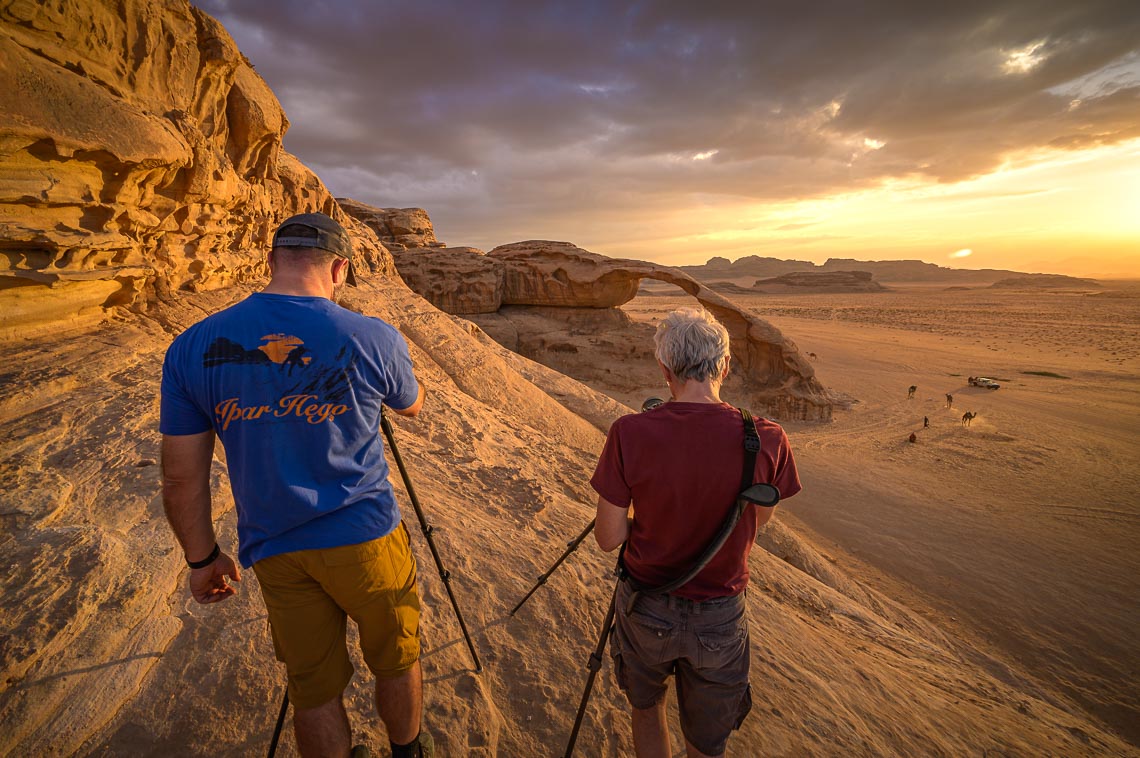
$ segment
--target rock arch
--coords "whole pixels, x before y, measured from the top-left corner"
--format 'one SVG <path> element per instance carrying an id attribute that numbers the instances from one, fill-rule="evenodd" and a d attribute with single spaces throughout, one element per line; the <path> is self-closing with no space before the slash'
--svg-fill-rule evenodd
<path id="1" fill-rule="evenodd" d="M 742 308 L 690 276 L 674 268 L 636 260 L 609 258 L 565 242 L 533 240 L 498 246 L 477 259 L 478 265 L 493 277 L 501 277 L 496 297 L 487 301 L 482 313 L 496 313 L 504 306 L 599 309 L 620 307 L 635 297 L 642 279 L 652 279 L 675 285 L 706 308 L 723 323 L 730 333 L 734 363 L 743 378 L 745 398 L 739 398 L 758 411 L 780 419 L 825 420 L 831 417 L 832 402 L 829 394 L 815 376 L 814 369 L 794 344 L 774 326 Z M 397 257 L 396 265 L 410 286 L 444 310 L 459 300 L 452 292 L 465 288 L 468 276 L 447 276 L 444 256 L 456 255 L 432 249 L 410 250 Z M 441 293 L 441 277 L 450 283 L 443 285 Z"/>

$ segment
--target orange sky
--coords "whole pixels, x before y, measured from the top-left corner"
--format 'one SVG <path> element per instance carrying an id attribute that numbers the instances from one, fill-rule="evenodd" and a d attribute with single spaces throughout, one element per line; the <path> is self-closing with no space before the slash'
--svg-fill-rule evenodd
<path id="1" fill-rule="evenodd" d="M 821 262 L 832 256 L 868 260 L 914 258 L 955 268 L 992 268 L 1101 277 L 1140 277 L 1140 139 L 1125 144 L 1082 151 L 1044 151 L 1016 156 L 995 173 L 957 183 L 896 180 L 881 188 L 803 201 L 765 203 L 745 202 L 718 204 L 695 202 L 694 206 L 632 229 L 625 225 L 592 229 L 588 239 L 578 235 L 581 245 L 616 256 L 649 259 L 673 265 L 702 263 L 713 255 L 735 258 L 756 255 Z M 713 230 L 693 234 L 694 225 Z"/>
<path id="2" fill-rule="evenodd" d="M 333 193 L 380 207 L 426 208 L 443 243 L 485 249 L 530 238 L 568 241 L 600 253 L 674 264 L 756 255 L 821 262 L 829 257 L 923 260 L 949 266 L 1140 278 L 1140 4 L 1110 0 L 989 0 L 983 3 L 764 3 L 736 0 L 720 3 L 537 3 L 521 0 L 446 5 L 428 0 L 369 4 L 343 0 L 289 4 L 285 14 L 278 0 L 194 0 L 221 20 L 280 99 L 291 122 L 284 145 L 318 174 Z"/>

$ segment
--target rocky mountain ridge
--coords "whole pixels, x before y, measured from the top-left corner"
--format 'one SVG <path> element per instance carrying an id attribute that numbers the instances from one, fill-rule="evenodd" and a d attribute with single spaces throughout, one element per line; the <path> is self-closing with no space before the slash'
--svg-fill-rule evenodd
<path id="1" fill-rule="evenodd" d="M 682 271 L 702 281 L 718 278 L 753 276 L 759 278 L 770 278 L 798 272 L 810 272 L 827 273 L 845 271 L 862 271 L 870 273 L 877 282 L 941 282 L 949 284 L 990 284 L 1006 278 L 1027 276 L 1021 272 L 993 269 L 955 269 L 917 260 L 864 261 L 846 258 L 830 258 L 822 264 L 804 261 L 755 256 L 745 256 L 733 261 L 723 257 L 712 257 L 703 265 L 677 267 Z M 1063 280 L 1077 286 L 1099 286 L 1094 280 L 1050 274 L 1036 274 L 1035 277 L 1046 277 L 1055 281 Z"/>

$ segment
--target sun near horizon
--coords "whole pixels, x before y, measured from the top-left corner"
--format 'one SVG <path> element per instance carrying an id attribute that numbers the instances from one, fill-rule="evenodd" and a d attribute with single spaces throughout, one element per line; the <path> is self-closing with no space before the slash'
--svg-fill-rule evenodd
<path id="1" fill-rule="evenodd" d="M 955 269 L 997 269 L 1098 278 L 1140 278 L 1140 139 L 1116 146 L 1080 151 L 1050 151 L 1021 156 L 993 173 L 950 185 L 918 180 L 887 182 L 881 187 L 826 197 L 778 203 L 742 203 L 702 209 L 701 219 L 715 231 L 686 233 L 695 224 L 690 214 L 677 214 L 658 228 L 659 238 L 622 240 L 595 238 L 580 244 L 612 255 L 650 260 L 671 265 L 699 265 L 715 255 L 733 260 L 750 255 L 824 263 L 829 258 L 852 258 L 860 260 L 919 260 Z"/>
<path id="2" fill-rule="evenodd" d="M 378 207 L 423 207 L 446 245 L 484 249 L 527 239 L 563 240 L 602 254 L 679 265 L 752 255 L 822 262 L 829 258 L 916 259 L 945 266 L 1108 278 L 1140 275 L 1140 13 L 1113 3 L 940 5 L 839 4 L 822 13 L 810 6 L 779 8 L 753 2 L 671 7 L 616 3 L 568 14 L 556 4 L 499 4 L 441 9 L 421 4 L 292 6 L 286 15 L 270 0 L 194 0 L 224 24 L 279 98 L 291 122 L 284 146 L 318 174 L 332 192 Z"/>

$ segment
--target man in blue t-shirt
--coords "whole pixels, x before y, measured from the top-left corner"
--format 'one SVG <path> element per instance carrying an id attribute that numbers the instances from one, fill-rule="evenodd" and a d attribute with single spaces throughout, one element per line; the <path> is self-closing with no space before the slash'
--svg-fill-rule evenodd
<path id="1" fill-rule="evenodd" d="M 288 218 L 276 232 L 269 258 L 271 281 L 265 289 L 185 330 L 170 346 L 163 366 L 161 416 L 164 510 L 190 565 L 190 591 L 199 603 L 214 603 L 232 596 L 241 573 L 231 557 L 219 549 L 213 529 L 209 477 L 215 437 L 224 445 L 238 517 L 239 562 L 255 570 L 268 611 L 277 657 L 286 664 L 298 746 L 303 755 L 348 755 L 352 739 L 341 695 L 354 672 L 346 648 L 346 617 L 357 622 L 364 659 L 377 678 L 376 701 L 396 758 L 430 754 L 430 737 L 421 731 L 422 679 L 419 661 L 419 609 L 415 565 L 391 486 L 379 431 L 382 405 L 405 417 L 419 414 L 425 393 L 415 377 L 406 341 L 390 324 L 337 307 L 333 296 L 346 283 L 354 284 L 351 242 L 342 226 L 325 214 L 309 213 Z"/>

